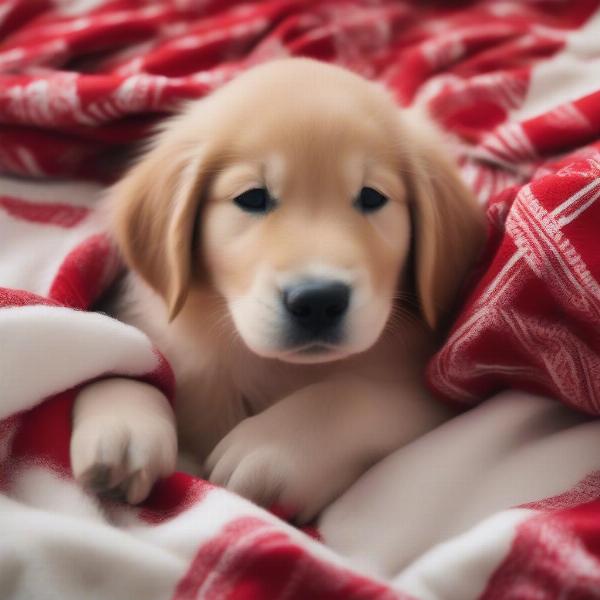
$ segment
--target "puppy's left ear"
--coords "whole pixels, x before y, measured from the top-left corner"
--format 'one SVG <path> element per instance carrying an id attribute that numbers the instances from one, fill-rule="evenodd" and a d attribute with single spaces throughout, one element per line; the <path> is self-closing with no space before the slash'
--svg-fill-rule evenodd
<path id="1" fill-rule="evenodd" d="M 457 167 L 452 162 L 448 145 L 430 121 L 421 113 L 415 113 L 411 110 L 402 115 L 402 130 L 408 139 L 404 159 L 408 179 L 413 221 L 415 282 L 422 315 L 431 328 L 437 327 L 453 308 L 459 288 L 479 255 L 485 240 L 485 225 L 483 209 L 478 204 L 474 196 L 460 178 Z"/>

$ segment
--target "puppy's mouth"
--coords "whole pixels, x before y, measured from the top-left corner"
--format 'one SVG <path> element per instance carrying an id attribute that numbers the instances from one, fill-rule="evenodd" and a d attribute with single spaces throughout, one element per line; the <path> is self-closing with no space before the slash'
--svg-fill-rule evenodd
<path id="1" fill-rule="evenodd" d="M 295 350 L 295 352 L 301 354 L 312 355 L 326 353 L 330 352 L 335 350 L 335 346 L 330 345 L 321 343 L 315 343 L 307 345 Z"/>
<path id="2" fill-rule="evenodd" d="M 308 364 L 329 362 L 345 358 L 349 355 L 338 345 L 319 342 L 315 342 L 288 349 L 281 353 L 278 359 L 292 363 Z"/>

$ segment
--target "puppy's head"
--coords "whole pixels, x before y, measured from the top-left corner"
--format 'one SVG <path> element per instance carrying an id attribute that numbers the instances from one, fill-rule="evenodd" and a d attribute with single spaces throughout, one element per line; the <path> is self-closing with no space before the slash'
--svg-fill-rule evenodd
<path id="1" fill-rule="evenodd" d="M 111 206 L 116 237 L 129 266 L 163 297 L 173 319 L 196 288 L 209 286 L 225 300 L 234 325 L 248 347 L 257 354 L 292 362 L 319 362 L 341 358 L 369 349 L 382 333 L 397 299 L 414 288 L 424 320 L 433 328 L 448 309 L 459 284 L 482 240 L 482 219 L 478 208 L 445 158 L 435 135 L 402 114 L 382 89 L 342 69 L 308 60 L 294 59 L 270 63 L 251 70 L 166 123 L 149 152 L 114 189 Z"/>

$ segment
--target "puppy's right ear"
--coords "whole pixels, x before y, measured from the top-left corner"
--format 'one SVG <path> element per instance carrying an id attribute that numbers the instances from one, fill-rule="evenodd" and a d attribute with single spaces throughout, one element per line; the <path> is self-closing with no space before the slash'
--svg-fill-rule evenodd
<path id="1" fill-rule="evenodd" d="M 170 320 L 178 314 L 186 298 L 192 271 L 192 246 L 197 213 L 202 194 L 204 166 L 207 153 L 200 148 L 159 138 L 159 142 L 109 193 L 108 203 L 113 234 L 127 265 L 138 274 L 166 301 Z"/>

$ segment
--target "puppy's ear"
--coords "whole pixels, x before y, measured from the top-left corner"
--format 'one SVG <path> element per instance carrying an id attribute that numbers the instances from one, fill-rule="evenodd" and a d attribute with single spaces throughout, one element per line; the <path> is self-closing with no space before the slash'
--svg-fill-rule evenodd
<path id="1" fill-rule="evenodd" d="M 190 282 L 192 267 L 192 248 L 196 217 L 201 199 L 206 152 L 196 146 L 193 150 L 184 144 L 159 139 L 159 143 L 109 192 L 108 205 L 114 236 L 128 266 L 137 273 L 158 293 L 164 298 L 171 320 L 178 314 L 185 300 Z"/>
<path id="2" fill-rule="evenodd" d="M 414 238 L 414 268 L 416 288 L 423 317 L 431 328 L 435 328 L 451 311 L 460 287 L 481 251 L 485 238 L 485 226 L 483 210 L 461 179 L 449 155 L 451 151 L 445 141 L 430 122 L 420 114 L 413 114 L 403 130 L 408 132 L 409 144 L 406 159 L 412 207 Z"/>

